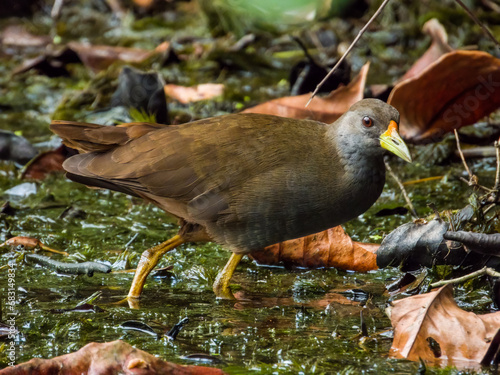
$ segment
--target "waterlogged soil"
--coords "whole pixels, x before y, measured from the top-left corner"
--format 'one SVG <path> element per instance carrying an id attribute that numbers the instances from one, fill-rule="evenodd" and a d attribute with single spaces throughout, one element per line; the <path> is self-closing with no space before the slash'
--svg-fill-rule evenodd
<path id="1" fill-rule="evenodd" d="M 73 352 L 90 342 L 103 342 L 121 339 L 160 358 L 178 363 L 215 366 L 231 374 L 415 373 L 420 364 L 387 358 L 392 338 L 391 324 L 384 311 L 389 299 L 384 288 L 402 275 L 396 268 L 362 274 L 331 269 L 310 270 L 260 266 L 247 258 L 240 264 L 232 280 L 238 301 L 216 300 L 210 286 L 230 254 L 216 244 L 186 244 L 167 254 L 160 262 L 159 267 L 174 266 L 162 277 L 149 277 L 138 310 L 119 303 L 126 295 L 134 274 L 120 273 L 68 276 L 22 262 L 23 251 L 0 248 L 0 266 L 16 258 L 15 282 L 16 304 L 15 326 L 19 331 L 16 341 L 16 364 L 35 357 L 49 358 Z M 0 214 L 0 243 L 13 236 L 35 237 L 52 248 L 68 251 L 70 257 L 52 255 L 53 259 L 68 261 L 101 261 L 114 266 L 114 270 L 135 267 L 142 251 L 174 235 L 178 228 L 175 221 L 158 208 L 122 194 L 103 190 L 93 190 L 69 181 L 59 172 L 39 181 L 20 180 L 18 168 L 8 161 L 0 164 L 0 190 L 3 202 L 9 201 L 15 212 Z M 72 78 L 48 78 L 31 72 L 11 77 L 10 72 L 23 58 L 3 56 L 0 61 L 0 128 L 20 133 L 42 149 L 50 147 L 43 143 L 54 140 L 47 126 L 62 99 L 77 96 L 92 78 L 79 67 Z M 421 217 L 431 215 L 430 202 L 439 210 L 460 209 L 467 204 L 471 191 L 458 177 L 465 175 L 459 162 L 435 163 L 436 155 L 441 155 L 453 142 L 449 140 L 439 145 L 411 148 L 417 161 L 411 165 L 391 158 L 391 165 L 404 182 L 441 175 L 438 179 L 407 186 L 409 195 Z M 234 111 L 249 104 L 286 94 L 284 69 L 271 73 L 224 73 L 229 91 L 224 98 L 180 108 L 198 118 Z M 419 22 L 414 15 L 410 20 L 415 25 L 391 26 L 397 12 L 391 8 L 381 23 L 387 28 L 366 39 L 352 57 L 354 70 L 366 60 L 367 45 L 373 46 L 372 70 L 389 74 L 384 83 L 388 83 L 428 47 L 428 39 L 408 33 L 404 37 L 415 38 L 410 56 L 399 46 L 379 46 L 393 32 L 399 42 L 401 30 L 418 30 Z M 97 44 L 129 38 L 134 46 L 152 48 L 145 40 L 177 35 L 208 38 L 203 43 L 214 43 L 199 15 L 187 12 L 179 14 L 184 23 L 163 20 L 150 24 L 137 19 L 132 28 L 117 24 L 111 28 L 106 18 L 96 25 L 108 29 L 107 35 L 92 38 Z M 380 243 L 384 236 L 399 225 L 411 220 L 410 215 L 374 216 L 380 209 L 404 206 L 405 202 L 395 182 L 389 176 L 382 196 L 368 212 L 344 226 L 354 240 Z M 201 71 L 202 61 L 161 69 L 165 77 L 177 77 L 176 83 L 187 84 L 215 81 L 213 64 Z M 459 287 L 455 291 L 459 306 L 477 313 L 491 312 L 494 308 L 486 288 Z M 175 340 L 157 339 L 147 334 L 123 329 L 119 325 L 130 320 L 142 321 L 162 335 L 185 316 L 190 319 Z M 469 162 L 483 185 L 493 186 L 496 165 L 494 158 Z M 92 303 L 102 308 L 102 312 L 74 312 L 56 313 L 56 309 L 72 308 L 98 291 L 99 295 Z M 34 184 L 37 192 L 28 196 L 7 196 L 4 191 L 26 182 Z M 7 267 L 0 270 L 0 284 L 3 320 L 7 320 Z M 92 111 L 89 105 L 64 110 L 75 118 L 84 118 Z M 467 39 L 482 40 L 478 34 L 463 33 L 450 38 L 455 45 Z M 0 368 L 7 365 L 6 341 L 0 341 Z M 37 17 L 40 34 L 50 30 L 46 15 Z M 447 16 L 443 9 L 419 9 L 421 18 L 439 12 Z M 63 38 L 77 38 L 76 31 L 69 28 L 59 31 Z M 369 337 L 360 337 L 361 313 L 368 330 Z M 428 369 L 428 373 L 459 373 L 452 369 Z M 82 6 L 81 13 L 96 18 L 96 14 Z M 204 362 L 186 357 L 202 353 Z M 461 15 L 465 26 L 472 28 L 469 21 Z M 277 61 L 284 67 L 291 65 L 288 61 Z M 76 12 L 71 6 L 66 12 Z"/>

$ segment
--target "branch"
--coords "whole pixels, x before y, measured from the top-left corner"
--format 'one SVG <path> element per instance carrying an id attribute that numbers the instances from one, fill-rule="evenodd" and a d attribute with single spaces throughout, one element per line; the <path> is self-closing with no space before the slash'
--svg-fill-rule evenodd
<path id="1" fill-rule="evenodd" d="M 435 283 L 430 284 L 430 287 L 433 288 L 439 287 L 450 284 L 457 284 L 479 276 L 486 275 L 493 277 L 500 277 L 500 273 L 491 268 L 487 267 L 483 267 L 482 269 L 476 271 L 458 278 L 446 280 L 442 280 Z"/>
<path id="2" fill-rule="evenodd" d="M 499 49 L 500 47 L 500 43 L 488 29 L 473 13 L 461 0 L 455 0 L 466 12 L 475 23 L 479 26 L 480 26 L 483 31 L 495 44 Z"/>
<path id="3" fill-rule="evenodd" d="M 322 85 L 324 84 L 337 68 L 345 59 L 350 52 L 361 37 L 370 25 L 375 19 L 382 11 L 385 7 L 388 4 L 389 0 L 384 0 L 375 13 L 360 31 L 354 40 L 333 68 L 329 72 L 325 77 L 316 87 L 305 107 L 309 107 L 308 106 L 312 100 L 317 94 Z"/>
<path id="4" fill-rule="evenodd" d="M 396 182 L 401 190 L 405 200 L 413 217 L 417 219 L 419 218 L 418 214 L 411 201 L 402 182 L 401 181 L 393 171 L 388 162 L 384 157 L 384 161 L 386 168 L 391 176 Z"/>

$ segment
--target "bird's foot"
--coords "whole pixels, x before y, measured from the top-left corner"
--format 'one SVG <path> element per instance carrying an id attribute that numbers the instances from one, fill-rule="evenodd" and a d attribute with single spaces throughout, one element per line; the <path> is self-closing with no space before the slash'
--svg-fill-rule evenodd
<path id="1" fill-rule="evenodd" d="M 117 305 L 124 306 L 128 305 L 130 309 L 139 309 L 140 307 L 140 302 L 139 304 L 140 299 L 139 298 L 131 297 L 127 296 L 127 297 L 123 299 L 116 302 L 111 303 L 111 305 Z"/>
<path id="2" fill-rule="evenodd" d="M 218 275 L 215 281 L 213 286 L 213 290 L 217 298 L 233 300 L 236 299 L 233 294 L 229 287 L 229 283 L 236 267 L 239 263 L 243 256 L 243 254 L 237 254 L 233 253 L 222 271 Z"/>
<path id="3" fill-rule="evenodd" d="M 218 285 L 214 282 L 213 289 L 213 290 L 215 294 L 218 299 L 232 300 L 236 300 L 236 298 L 232 292 L 229 286 L 230 285 Z"/>

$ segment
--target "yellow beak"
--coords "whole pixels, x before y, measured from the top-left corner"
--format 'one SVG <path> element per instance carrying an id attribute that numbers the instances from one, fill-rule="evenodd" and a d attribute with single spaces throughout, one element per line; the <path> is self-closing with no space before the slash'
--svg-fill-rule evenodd
<path id="1" fill-rule="evenodd" d="M 412 163 L 412 158 L 409 151 L 407 146 L 400 136 L 398 132 L 398 124 L 394 121 L 390 121 L 387 131 L 383 133 L 380 137 L 381 146 L 391 152 L 408 162 Z"/>

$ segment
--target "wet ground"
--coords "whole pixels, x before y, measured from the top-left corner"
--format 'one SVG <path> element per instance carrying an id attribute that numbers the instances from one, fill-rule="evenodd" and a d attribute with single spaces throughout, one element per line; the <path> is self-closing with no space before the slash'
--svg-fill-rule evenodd
<path id="1" fill-rule="evenodd" d="M 232 280 L 238 301 L 216 300 L 211 289 L 216 274 L 228 259 L 229 253 L 216 244 L 182 246 L 164 257 L 159 266 L 174 266 L 170 274 L 160 278 L 149 278 L 138 310 L 114 303 L 126 296 L 133 273 L 96 274 L 92 277 L 58 275 L 51 271 L 19 262 L 15 277 L 17 306 L 16 325 L 18 329 L 17 364 L 35 357 L 49 358 L 72 352 L 93 341 L 104 342 L 120 338 L 137 347 L 170 361 L 188 364 L 198 363 L 221 368 L 231 374 L 255 373 L 260 374 L 384 373 L 407 374 L 417 372 L 418 363 L 387 358 L 392 336 L 390 321 L 383 312 L 389 300 L 384 287 L 401 276 L 399 270 L 391 269 L 360 274 L 332 269 L 298 270 L 260 266 L 245 258 Z M 143 250 L 165 240 L 177 232 L 176 222 L 158 208 L 118 193 L 90 189 L 69 181 L 59 172 L 39 181 L 20 180 L 18 170 L 12 163 L 2 162 L 0 166 L 0 192 L 29 181 L 35 185 L 36 193 L 27 197 L 2 196 L 15 208 L 15 213 L 0 215 L 0 242 L 17 235 L 35 237 L 51 247 L 69 252 L 68 261 L 98 260 L 113 264 L 122 256 L 133 269 Z M 76 97 L 92 78 L 82 67 L 75 67 L 71 78 L 50 78 L 30 72 L 11 78 L 10 71 L 26 57 L 0 54 L 0 128 L 20 133 L 34 144 L 50 141 L 52 137 L 47 125 L 57 108 L 59 118 L 85 119 L 92 110 L 90 104 L 75 108 L 59 107 L 60 100 Z M 286 94 L 286 69 L 292 61 L 279 61 L 284 68 L 273 73 L 218 72 L 214 65 L 193 61 L 161 69 L 163 75 L 185 85 L 201 82 L 225 82 L 229 89 L 223 99 L 183 107 L 174 103 L 172 109 L 202 117 L 234 111 L 240 107 Z M 441 179 L 407 186 L 409 194 L 421 217 L 432 213 L 427 203 L 434 203 L 439 210 L 463 208 L 471 191 L 458 177 L 464 174 L 462 165 L 456 162 L 437 165 L 434 161 L 440 146 L 421 146 L 412 150 L 418 159 L 411 166 L 392 158 L 391 163 L 402 180 L 407 181 L 434 176 L 445 176 Z M 419 24 L 390 27 L 393 18 L 403 18 L 405 9 L 390 9 L 381 22 L 387 28 L 375 30 L 352 56 L 353 70 L 358 70 L 367 57 L 367 44 L 373 42 L 371 81 L 386 83 L 404 71 L 428 44 L 428 40 L 415 34 Z M 167 18 L 154 24 L 141 20 L 129 20 L 129 26 L 121 28 L 84 7 L 81 14 L 94 18 L 96 27 L 108 30 L 94 42 L 110 44 L 117 41 L 151 49 L 160 38 L 182 35 L 200 39 L 202 44 L 215 43 L 204 28 L 196 18 L 178 27 L 181 21 L 196 17 L 187 11 L 174 20 Z M 404 200 L 395 182 L 388 178 L 383 195 L 368 212 L 344 227 L 356 241 L 380 242 L 384 236 L 399 225 L 411 220 L 410 214 L 379 217 L 373 215 L 382 209 L 404 206 Z M 190 319 L 175 341 L 153 338 L 146 334 L 122 330 L 120 324 L 129 320 L 139 320 L 164 333 L 185 316 Z M 481 313 L 492 311 L 493 306 L 486 289 L 459 288 L 456 294 L 460 306 Z M 483 185 L 492 186 L 494 179 L 495 159 L 484 159 L 470 163 Z M 93 303 L 105 310 L 98 313 L 70 312 L 59 314 L 51 310 L 73 307 L 96 292 L 102 293 Z M 38 15 L 32 21 L 18 20 L 42 33 L 51 31 L 47 16 Z M 450 37 L 452 43 L 480 39 L 480 33 L 463 33 Z M 0 266 L 15 258 L 19 259 L 21 253 L 0 249 Z M 420 18 L 444 11 L 440 4 L 436 9 L 422 6 Z M 72 20 L 60 32 L 65 40 L 80 32 L 70 28 Z M 369 337 L 360 337 L 361 313 L 368 329 Z M 185 357 L 200 353 L 210 356 L 204 363 Z M 6 365 L 5 347 L 0 341 L 0 365 Z M 6 272 L 0 271 L 2 294 L 6 292 Z M 75 8 L 68 8 L 66 18 L 77 17 Z M 179 46 L 180 52 L 189 53 L 188 42 Z M 429 370 L 429 373 L 455 373 L 451 370 Z M 60 217 L 70 207 L 73 214 Z M 405 46 L 415 46 L 407 55 Z M 388 37 L 395 41 L 387 47 Z M 457 28 L 450 22 L 451 33 Z M 377 75 L 381 70 L 390 76 Z"/>

